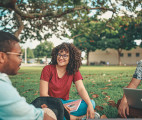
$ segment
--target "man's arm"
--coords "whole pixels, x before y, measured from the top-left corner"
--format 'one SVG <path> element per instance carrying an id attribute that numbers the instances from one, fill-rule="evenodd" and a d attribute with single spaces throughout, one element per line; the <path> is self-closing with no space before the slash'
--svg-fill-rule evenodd
<path id="1" fill-rule="evenodd" d="M 24 97 L 21 97 L 16 89 L 10 84 L 6 82 L 0 82 L 0 118 L 3 119 L 7 119 L 11 118 L 16 119 L 23 119 L 27 120 L 31 119 L 36 120 L 42 120 L 44 115 L 44 111 L 42 109 L 38 108 L 36 108 L 32 105 L 27 103 Z"/>

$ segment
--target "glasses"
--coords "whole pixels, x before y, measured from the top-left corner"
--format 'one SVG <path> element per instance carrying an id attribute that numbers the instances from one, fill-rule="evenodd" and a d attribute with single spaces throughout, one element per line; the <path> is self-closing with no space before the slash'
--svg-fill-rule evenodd
<path id="1" fill-rule="evenodd" d="M 61 55 L 63 59 L 67 59 L 69 55 L 63 54 L 62 56 L 59 52 L 57 55 L 57 57 L 61 57 Z"/>
<path id="2" fill-rule="evenodd" d="M 11 52 L 6 52 L 6 54 L 13 55 L 17 55 L 21 60 L 23 55 L 24 54 L 19 53 Z"/>

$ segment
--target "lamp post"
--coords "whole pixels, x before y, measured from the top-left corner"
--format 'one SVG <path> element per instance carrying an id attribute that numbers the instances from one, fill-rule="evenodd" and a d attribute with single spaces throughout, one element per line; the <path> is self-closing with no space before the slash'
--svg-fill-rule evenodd
<path id="1" fill-rule="evenodd" d="M 25 64 L 27 64 L 27 48 L 25 46 Z"/>

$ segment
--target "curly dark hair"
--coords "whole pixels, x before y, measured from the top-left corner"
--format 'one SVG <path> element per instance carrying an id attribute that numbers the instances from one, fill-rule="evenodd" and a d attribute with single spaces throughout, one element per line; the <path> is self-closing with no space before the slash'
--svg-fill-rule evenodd
<path id="1" fill-rule="evenodd" d="M 62 50 L 66 52 L 69 52 L 69 62 L 67 66 L 66 70 L 69 75 L 75 74 L 75 71 L 76 73 L 79 69 L 81 65 L 81 59 L 82 61 L 81 55 L 81 51 L 71 43 L 63 43 L 59 45 L 52 50 L 51 56 L 52 56 L 50 64 L 52 65 L 56 65 L 57 63 L 57 55 L 60 50 Z"/>

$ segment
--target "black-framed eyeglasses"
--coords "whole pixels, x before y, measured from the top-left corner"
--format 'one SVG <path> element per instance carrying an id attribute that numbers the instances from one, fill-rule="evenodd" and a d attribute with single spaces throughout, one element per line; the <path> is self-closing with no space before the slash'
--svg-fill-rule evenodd
<path id="1" fill-rule="evenodd" d="M 63 59 L 67 59 L 69 55 L 63 54 L 62 56 L 59 52 L 57 55 L 57 57 L 61 57 L 61 55 Z"/>
<path id="2" fill-rule="evenodd" d="M 6 52 L 6 54 L 13 55 L 17 55 L 21 60 L 23 55 L 24 54 L 20 53 L 10 52 Z"/>

